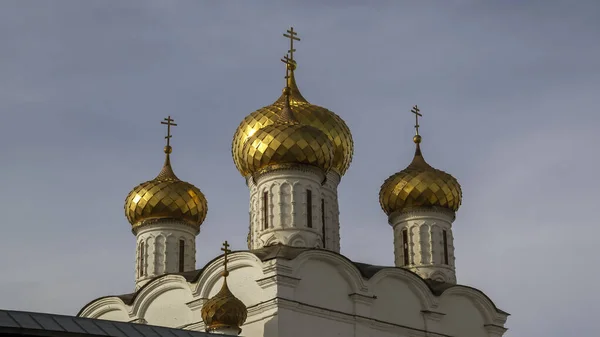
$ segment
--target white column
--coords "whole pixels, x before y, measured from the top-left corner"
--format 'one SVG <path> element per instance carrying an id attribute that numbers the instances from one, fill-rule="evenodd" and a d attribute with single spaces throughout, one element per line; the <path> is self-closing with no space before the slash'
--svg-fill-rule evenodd
<path id="1" fill-rule="evenodd" d="M 340 228 L 339 217 L 338 190 L 337 192 L 341 177 L 337 173 L 330 171 L 327 175 L 327 179 L 322 188 L 322 193 L 321 197 L 324 201 L 324 207 L 325 205 L 324 213 L 319 215 L 321 218 L 324 214 L 325 221 L 325 247 L 323 248 L 339 253 L 340 251 Z M 321 200 L 319 200 L 319 208 L 321 204 Z"/>
<path id="2" fill-rule="evenodd" d="M 312 167 L 299 167 L 275 170 L 265 173 L 253 178 L 248 178 L 248 184 L 250 191 L 250 222 L 249 249 L 257 249 L 269 245 L 279 243 L 292 246 L 305 247 L 322 247 L 323 240 L 322 235 L 323 228 L 320 208 L 324 177 L 320 170 Z"/>
<path id="3" fill-rule="evenodd" d="M 164 219 L 159 219 L 150 224 L 147 224 L 138 229 L 136 233 L 136 266 L 135 270 L 136 274 L 136 290 L 145 284 L 149 279 L 162 274 L 194 270 L 196 262 L 195 259 L 196 253 L 195 238 L 198 233 L 195 229 L 179 221 Z M 181 264 L 181 257 L 183 257 L 183 264 Z"/>
<path id="4" fill-rule="evenodd" d="M 388 221 L 394 230 L 394 250 L 396 266 L 406 268 L 416 273 L 425 279 L 431 279 L 448 283 L 456 283 L 455 262 L 452 229 L 452 223 L 455 217 L 454 213 L 445 209 L 417 209 L 409 211 L 391 214 Z"/>

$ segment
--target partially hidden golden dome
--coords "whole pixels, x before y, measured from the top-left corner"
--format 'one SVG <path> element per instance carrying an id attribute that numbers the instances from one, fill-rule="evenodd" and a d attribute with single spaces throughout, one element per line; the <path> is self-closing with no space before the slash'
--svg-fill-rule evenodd
<path id="1" fill-rule="evenodd" d="M 228 288 L 226 277 L 225 276 L 222 287 L 216 295 L 205 302 L 201 310 L 201 316 L 205 324 L 207 333 L 208 332 L 221 329 L 238 329 L 238 335 L 241 331 L 241 327 L 247 319 L 247 309 L 243 302 L 234 296 Z"/>
<path id="2" fill-rule="evenodd" d="M 407 168 L 391 176 L 385 181 L 381 187 L 379 197 L 380 204 L 385 213 L 389 215 L 395 212 L 407 211 L 414 208 L 429 207 L 439 207 L 448 209 L 455 212 L 459 209 L 462 199 L 462 193 L 461 188 L 457 180 L 452 176 L 445 172 L 434 168 L 427 164 L 422 155 L 420 148 L 420 144 L 421 136 L 415 136 L 416 150 L 413 160 Z"/>
<path id="3" fill-rule="evenodd" d="M 317 128 L 309 125 L 303 124 L 296 119 L 297 114 L 292 110 L 289 100 L 284 100 L 284 107 L 279 113 L 274 123 L 259 129 L 249 137 L 242 148 L 238 162 L 238 166 L 245 175 L 257 173 L 263 169 L 281 167 L 292 165 L 309 165 L 317 167 L 326 172 L 331 168 L 334 161 L 334 145 L 327 135 Z M 286 87 L 283 94 L 284 99 L 291 94 L 290 88 Z"/>
<path id="4" fill-rule="evenodd" d="M 351 133 L 347 125 L 339 116 L 325 108 L 309 103 L 301 94 L 296 84 L 293 71 L 296 66 L 291 66 L 291 73 L 288 84 L 291 89 L 290 104 L 297 119 L 300 124 L 309 125 L 322 131 L 332 141 L 334 148 L 333 161 L 331 169 L 341 175 L 345 174 L 351 162 L 353 154 L 353 142 Z M 251 173 L 247 170 L 244 147 L 248 139 L 261 129 L 276 122 L 280 111 L 284 108 L 286 99 L 283 94 L 274 103 L 257 110 L 244 118 L 234 134 L 232 145 L 232 154 L 234 162 L 237 168 L 244 177 Z"/>
<path id="5" fill-rule="evenodd" d="M 128 195 L 125 202 L 125 214 L 132 227 L 134 230 L 142 226 L 150 220 L 163 219 L 172 219 L 179 220 L 198 230 L 206 217 L 207 211 L 207 201 L 204 195 L 198 188 L 191 184 L 180 180 L 173 172 L 170 162 L 170 158 L 171 146 L 165 147 L 166 157 L 164 165 L 157 177 L 152 180 L 143 183 L 135 187 Z"/>

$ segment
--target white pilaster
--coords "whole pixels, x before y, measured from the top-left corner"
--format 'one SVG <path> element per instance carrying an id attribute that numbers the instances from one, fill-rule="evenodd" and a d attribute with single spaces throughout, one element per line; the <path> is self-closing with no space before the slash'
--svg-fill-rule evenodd
<path id="1" fill-rule="evenodd" d="M 321 199 L 323 195 L 323 183 L 325 176 L 319 169 L 307 166 L 303 167 L 278 169 L 247 179 L 250 192 L 250 224 L 249 249 L 257 249 L 268 245 L 280 243 L 291 246 L 317 248 L 323 248 L 323 213 Z"/>
<path id="2" fill-rule="evenodd" d="M 136 266 L 135 270 L 136 276 L 136 290 L 142 286 L 153 277 L 167 273 L 172 273 L 188 271 L 195 269 L 195 258 L 196 254 L 195 237 L 199 231 L 182 222 L 168 219 L 158 219 L 139 228 L 136 233 Z M 179 263 L 183 256 L 183 264 Z"/>
<path id="3" fill-rule="evenodd" d="M 329 171 L 327 174 L 327 178 L 325 183 L 322 187 L 322 193 L 321 198 L 323 201 L 319 200 L 325 207 L 325 213 L 323 214 L 325 219 L 325 230 L 324 234 L 325 240 L 325 244 L 323 248 L 339 253 L 340 251 L 340 227 L 339 218 L 338 189 L 341 177 L 335 171 Z"/>
<path id="4" fill-rule="evenodd" d="M 419 209 L 398 213 L 394 213 L 389 216 L 389 222 L 394 230 L 394 253 L 396 266 L 406 268 L 416 273 L 425 279 L 431 279 L 448 283 L 456 283 L 455 262 L 452 228 L 452 223 L 455 217 L 454 213 L 445 209 L 431 209 Z"/>

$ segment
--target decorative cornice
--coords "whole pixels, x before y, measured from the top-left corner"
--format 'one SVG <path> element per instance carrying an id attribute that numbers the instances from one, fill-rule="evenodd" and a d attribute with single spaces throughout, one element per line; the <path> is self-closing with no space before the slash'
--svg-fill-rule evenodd
<path id="1" fill-rule="evenodd" d="M 265 289 L 276 285 L 280 285 L 295 288 L 301 279 L 289 276 L 278 274 L 277 274 L 256 280 L 257 283 L 261 288 Z"/>
<path id="2" fill-rule="evenodd" d="M 388 217 L 388 223 L 393 226 L 394 226 L 401 222 L 406 221 L 406 218 L 413 218 L 409 220 L 429 219 L 434 218 L 445 221 L 449 221 L 451 223 L 455 220 L 456 216 L 455 212 L 445 208 L 437 207 L 432 207 L 430 208 L 416 208 L 398 212 L 391 213 Z"/>
<path id="3" fill-rule="evenodd" d="M 487 332 L 491 335 L 501 337 L 508 329 L 498 325 L 492 324 L 486 324 L 484 326 Z"/>
<path id="4" fill-rule="evenodd" d="M 147 321 L 143 318 L 136 318 L 134 319 L 129 321 L 129 323 L 143 324 L 147 324 Z"/>
<path id="5" fill-rule="evenodd" d="M 183 221 L 178 220 L 174 219 L 149 219 L 144 222 L 143 225 L 136 227 L 132 230 L 135 235 L 138 235 L 149 231 L 158 230 L 171 230 L 173 229 L 187 232 L 193 235 L 199 235 L 200 229 L 192 226 Z"/>
<path id="6" fill-rule="evenodd" d="M 200 310 L 206 301 L 208 299 L 204 298 L 198 298 L 185 304 L 192 310 Z"/>
<path id="7" fill-rule="evenodd" d="M 359 303 L 367 305 L 371 305 L 377 298 L 377 296 L 373 295 L 368 295 L 357 293 L 353 293 L 348 295 L 352 300 L 355 303 Z"/>
<path id="8" fill-rule="evenodd" d="M 256 173 L 251 178 L 255 183 L 259 180 L 267 177 L 272 174 L 287 171 L 294 171 L 314 174 L 318 176 L 319 183 L 321 182 L 326 178 L 326 174 L 319 168 L 314 166 L 309 165 L 293 164 L 287 164 L 285 165 L 271 166 L 267 167 Z"/>
<path id="9" fill-rule="evenodd" d="M 447 314 L 444 313 L 436 312 L 428 310 L 422 310 L 421 312 L 424 316 L 427 320 L 428 319 L 438 322 Z"/>

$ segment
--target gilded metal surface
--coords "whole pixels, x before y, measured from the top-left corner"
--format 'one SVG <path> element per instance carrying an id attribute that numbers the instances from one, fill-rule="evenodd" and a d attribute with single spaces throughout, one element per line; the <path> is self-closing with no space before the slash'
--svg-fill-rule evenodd
<path id="1" fill-rule="evenodd" d="M 413 160 L 407 168 L 389 177 L 383 184 L 380 190 L 379 199 L 381 207 L 387 215 L 397 211 L 404 211 L 412 208 L 425 207 L 441 207 L 449 209 L 453 211 L 457 211 L 461 205 L 462 193 L 461 188 L 457 180 L 449 174 L 440 170 L 435 169 L 425 162 L 420 149 L 420 136 L 415 136 L 419 142 L 415 139 L 417 146 L 416 152 Z"/>
<path id="2" fill-rule="evenodd" d="M 227 267 L 228 261 L 228 254 L 231 253 L 228 242 L 225 241 L 221 250 L 224 251 L 224 257 L 223 284 L 221 289 L 216 295 L 205 302 L 201 310 L 201 316 L 209 332 L 221 328 L 236 328 L 241 333 L 241 328 L 247 318 L 247 308 L 242 301 L 235 297 L 228 288 L 227 282 L 227 278 L 229 274 Z"/>
<path id="3" fill-rule="evenodd" d="M 143 183 L 134 188 L 129 194 L 126 199 L 124 208 L 126 217 L 134 229 L 143 225 L 146 220 L 157 219 L 175 219 L 183 221 L 192 226 L 199 229 L 207 214 L 207 202 L 205 197 L 201 191 L 196 187 L 186 182 L 179 180 L 172 170 L 169 154 L 171 151 L 171 146 L 165 147 L 166 156 L 165 163 L 161 171 L 155 179 Z"/>
<path id="4" fill-rule="evenodd" d="M 274 165 L 291 164 L 302 164 L 316 166 L 326 171 L 330 169 L 333 161 L 333 145 L 329 138 L 322 132 L 314 127 L 297 123 L 277 123 L 262 128 L 255 132 L 247 141 L 242 151 L 242 156 L 239 161 L 241 169 L 247 174 L 252 174 L 268 166 Z"/>
<path id="5" fill-rule="evenodd" d="M 244 323 L 247 318 L 247 309 L 243 302 L 234 296 L 229 289 L 225 278 L 221 289 L 216 295 L 205 302 L 201 310 L 201 316 L 207 328 L 207 331 L 223 328 L 235 328 L 239 329 Z"/>
<path id="6" fill-rule="evenodd" d="M 333 144 L 334 149 L 332 169 L 341 175 L 345 173 L 351 162 L 353 154 L 353 140 L 349 129 L 343 120 L 336 114 L 324 108 L 309 103 L 301 94 L 296 84 L 293 71 L 290 72 L 289 85 L 291 89 L 290 104 L 295 116 L 299 123 L 313 126 L 326 134 Z M 277 121 L 279 113 L 285 105 L 285 97 L 283 93 L 277 101 L 250 114 L 241 122 L 234 135 L 232 145 L 232 155 L 236 166 L 243 176 L 247 176 L 249 172 L 246 168 L 247 159 L 244 150 L 245 142 L 259 130 Z"/>

